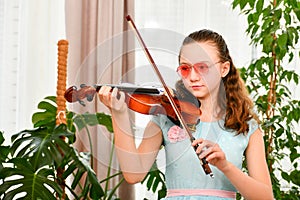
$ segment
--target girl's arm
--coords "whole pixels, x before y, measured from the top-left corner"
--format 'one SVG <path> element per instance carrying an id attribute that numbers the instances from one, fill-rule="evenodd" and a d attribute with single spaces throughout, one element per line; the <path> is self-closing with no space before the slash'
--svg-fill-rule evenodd
<path id="1" fill-rule="evenodd" d="M 249 143 L 245 153 L 246 155 L 247 166 L 249 173 L 249 175 L 246 174 L 234 165 L 228 161 L 227 161 L 224 153 L 218 144 L 210 144 L 210 142 L 202 139 L 194 140 L 193 145 L 200 143 L 199 147 L 196 151 L 200 153 L 203 147 L 208 146 L 209 148 L 200 154 L 200 158 L 206 157 L 207 161 L 217 167 L 230 181 L 240 193 L 244 198 L 248 200 L 273 199 L 272 186 L 268 169 L 266 162 L 265 155 L 265 151 L 263 137 L 261 130 L 257 129 L 250 137 Z"/>
<path id="2" fill-rule="evenodd" d="M 246 157 L 247 165 L 249 176 L 241 176 L 241 180 L 237 180 L 234 176 L 235 170 L 231 165 L 232 170 L 225 170 L 225 175 L 229 176 L 231 180 L 234 184 L 240 193 L 247 199 L 274 199 L 272 189 L 272 185 L 266 161 L 265 154 L 265 148 L 264 144 L 263 135 L 260 129 L 258 129 L 251 135 L 248 146 L 245 153 Z"/>
<path id="3" fill-rule="evenodd" d="M 115 142 L 115 148 L 120 166 L 125 179 L 129 183 L 136 183 L 142 181 L 154 162 L 159 150 L 162 143 L 162 136 L 161 129 L 153 122 L 149 122 L 145 130 L 142 141 L 138 148 L 136 147 L 134 134 L 133 133 L 127 106 L 125 102 L 124 93 L 119 93 L 122 95 L 117 98 L 118 92 L 116 88 L 111 92 L 111 87 L 101 87 L 99 93 L 99 97 L 102 103 L 108 107 L 111 111 L 113 126 Z"/>

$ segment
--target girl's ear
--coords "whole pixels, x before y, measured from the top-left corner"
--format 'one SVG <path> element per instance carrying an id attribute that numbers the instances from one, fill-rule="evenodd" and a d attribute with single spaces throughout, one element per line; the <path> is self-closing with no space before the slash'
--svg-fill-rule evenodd
<path id="1" fill-rule="evenodd" d="M 230 63 L 231 62 L 227 61 L 223 63 L 222 62 L 221 71 L 221 77 L 227 77 L 225 76 L 229 73 L 230 67 Z"/>

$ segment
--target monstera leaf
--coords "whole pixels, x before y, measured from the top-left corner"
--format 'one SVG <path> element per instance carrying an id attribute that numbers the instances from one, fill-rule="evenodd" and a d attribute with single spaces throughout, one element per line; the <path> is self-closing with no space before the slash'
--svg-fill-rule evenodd
<path id="1" fill-rule="evenodd" d="M 54 190 L 58 196 L 61 196 L 62 190 L 58 184 L 54 180 L 54 173 L 53 169 L 47 168 L 40 168 L 37 170 L 35 170 L 31 163 L 25 158 L 13 158 L 6 164 L 12 164 L 12 167 L 6 167 L 1 170 L 0 177 L 4 182 L 0 185 L 0 193 L 1 199 L 5 200 L 9 200 L 18 198 L 34 200 L 37 199 L 51 199 L 56 200 L 55 196 L 53 194 Z"/>
<path id="2" fill-rule="evenodd" d="M 4 183 L 0 185 L 1 196 L 2 194 L 4 199 L 12 199 L 13 197 L 17 197 L 23 194 L 26 194 L 25 198 L 32 199 L 50 199 L 56 197 L 52 194 L 54 190 L 57 195 L 61 195 L 62 190 L 58 184 L 54 180 L 56 179 L 55 175 L 55 166 L 58 166 L 64 160 L 63 154 L 69 154 L 74 149 L 61 139 L 62 136 L 66 138 L 73 137 L 73 134 L 67 130 L 66 125 L 60 125 L 53 130 L 53 132 L 49 132 L 47 128 L 39 128 L 31 130 L 25 130 L 13 136 L 12 137 L 12 144 L 10 149 L 10 153 L 12 158 L 3 164 L 11 167 L 4 167 L 0 172 L 1 173 L 0 177 Z M 49 197 L 50 194 L 53 197 Z"/>
<path id="3" fill-rule="evenodd" d="M 159 185 L 161 185 L 161 187 L 158 191 L 158 199 L 160 199 L 166 196 L 166 195 L 165 176 L 163 172 L 158 169 L 157 164 L 158 163 L 154 162 L 150 170 L 147 174 L 142 182 L 142 184 L 146 183 L 147 189 L 148 190 L 152 190 L 152 191 L 154 194 L 157 190 Z"/>
<path id="4" fill-rule="evenodd" d="M 87 195 L 89 194 L 90 198 L 93 199 L 100 199 L 104 194 L 104 192 L 101 186 L 93 169 L 91 168 L 89 163 L 90 159 L 90 153 L 86 152 L 84 152 L 78 153 L 74 148 L 70 153 L 70 154 L 65 156 L 66 159 L 63 167 L 65 167 L 65 171 L 63 174 L 63 178 L 65 179 L 72 175 L 73 176 L 73 180 L 71 184 L 71 189 L 74 190 L 79 185 L 79 181 L 83 179 L 84 176 L 85 178 L 84 185 L 81 194 L 76 194 L 76 199 L 87 199 Z"/>
<path id="5" fill-rule="evenodd" d="M 104 113 L 98 113 L 94 114 L 90 113 L 76 114 L 72 112 L 70 112 L 69 111 L 68 116 L 72 116 L 71 120 L 72 124 L 76 124 L 76 125 L 79 131 L 80 130 L 89 126 L 101 125 L 105 126 L 108 131 L 112 133 L 113 131 L 112 121 L 110 116 Z"/>
<path id="6" fill-rule="evenodd" d="M 11 147 L 11 153 L 13 157 L 26 157 L 31 163 L 35 170 L 46 165 L 48 166 L 57 165 L 62 162 L 63 156 L 61 156 L 67 154 L 73 149 L 61 138 L 63 137 L 66 139 L 73 138 L 75 133 L 71 133 L 63 123 L 55 128 L 51 133 L 48 128 L 39 128 L 31 130 L 24 130 L 17 134 L 12 136 L 12 141 L 13 143 Z"/>
<path id="7" fill-rule="evenodd" d="M 53 130 L 56 124 L 56 112 L 57 108 L 56 103 L 56 98 L 52 96 L 47 96 L 49 97 L 45 97 L 43 101 L 41 101 L 38 105 L 38 109 L 40 109 L 40 111 L 33 114 L 32 118 L 32 122 L 35 128 L 36 127 L 47 127 L 48 129 Z"/>
<path id="8" fill-rule="evenodd" d="M 3 145 L 4 143 L 4 138 L 3 133 L 4 132 L 0 131 L 0 163 L 1 161 L 0 166 L 0 173 L 1 175 L 1 171 L 3 167 L 2 163 L 5 162 L 10 151 L 9 146 L 5 146 Z"/>

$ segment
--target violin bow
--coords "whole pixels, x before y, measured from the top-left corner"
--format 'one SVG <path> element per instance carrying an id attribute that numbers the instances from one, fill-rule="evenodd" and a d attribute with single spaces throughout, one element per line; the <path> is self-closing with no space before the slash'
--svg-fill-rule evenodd
<path id="1" fill-rule="evenodd" d="M 173 97 L 163 78 L 148 49 L 140 34 L 133 21 L 130 15 L 127 15 L 126 18 L 128 22 L 134 31 L 135 34 L 139 42 L 143 49 L 145 54 L 159 79 L 166 93 L 165 95 L 166 95 L 177 117 L 183 128 L 186 131 L 192 143 L 195 139 L 187 125 L 178 107 L 177 107 Z M 205 158 L 201 159 L 198 157 L 200 160 L 202 167 L 206 174 L 213 178 L 214 176 Z M 197 145 L 193 147 L 195 151 L 199 145 Z"/>

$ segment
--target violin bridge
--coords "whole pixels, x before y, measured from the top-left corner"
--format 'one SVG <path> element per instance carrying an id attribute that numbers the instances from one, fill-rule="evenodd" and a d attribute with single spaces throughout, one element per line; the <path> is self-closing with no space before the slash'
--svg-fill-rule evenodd
<path id="1" fill-rule="evenodd" d="M 187 124 L 188 127 L 191 132 L 195 132 L 196 130 L 196 124 Z"/>

